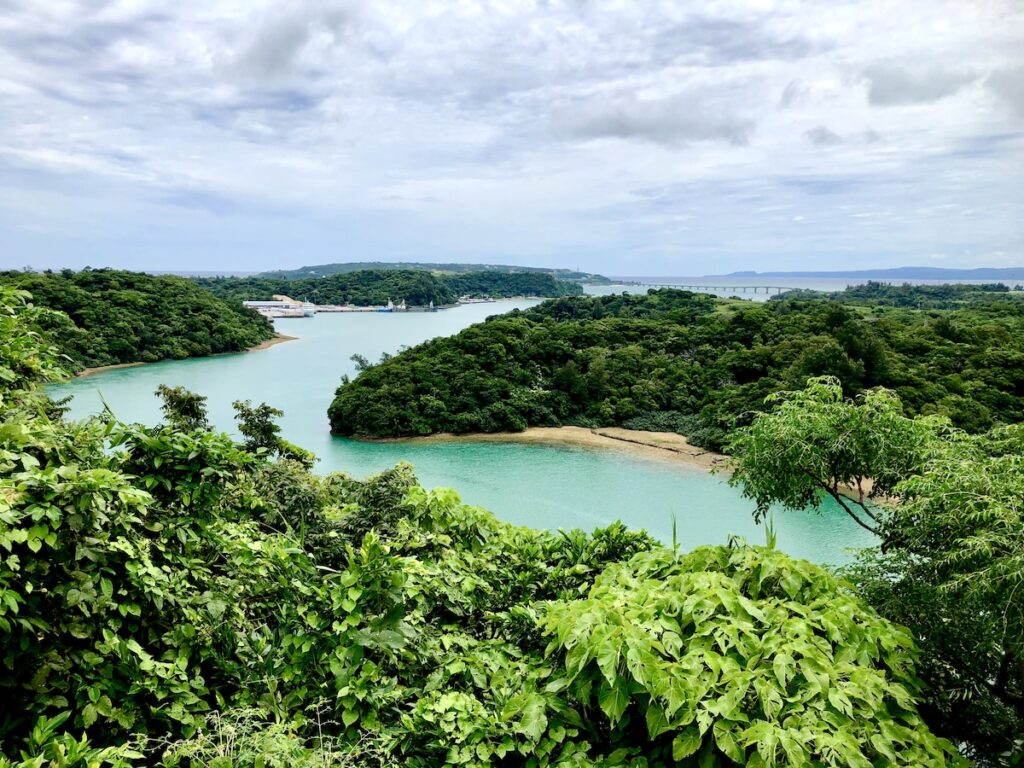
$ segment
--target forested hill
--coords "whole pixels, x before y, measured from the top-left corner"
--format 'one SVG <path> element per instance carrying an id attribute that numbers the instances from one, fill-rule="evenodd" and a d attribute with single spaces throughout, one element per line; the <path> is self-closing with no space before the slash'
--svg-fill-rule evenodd
<path id="1" fill-rule="evenodd" d="M 303 279 L 291 279 L 267 276 L 199 278 L 195 282 L 220 297 L 233 300 L 269 300 L 273 295 L 282 294 L 320 304 L 348 304 L 360 306 L 384 305 L 389 300 L 414 306 L 454 304 L 461 296 L 488 296 L 494 298 L 525 296 L 556 297 L 583 294 L 583 289 L 578 283 L 560 280 L 545 272 L 511 273 L 493 271 L 438 274 L 422 270 L 363 270 Z"/>
<path id="2" fill-rule="evenodd" d="M 261 273 L 258 277 L 280 278 L 292 280 L 303 279 L 367 270 L 411 270 L 443 273 L 489 272 L 550 274 L 557 279 L 593 283 L 607 284 L 611 281 L 602 275 L 560 268 L 530 267 L 507 265 L 451 263 L 401 262 L 346 262 L 304 266 L 293 270 L 278 270 Z"/>
<path id="3" fill-rule="evenodd" d="M 887 306 L 870 299 L 794 298 L 762 304 L 719 299 L 666 288 L 640 296 L 575 297 L 546 302 L 529 310 L 493 318 L 451 337 L 426 342 L 364 371 L 354 381 L 342 383 L 328 412 L 335 434 L 388 436 L 503 431 L 550 425 L 621 426 L 683 432 L 699 445 L 720 449 L 734 425 L 747 423 L 770 393 L 799 388 L 813 375 L 839 376 L 848 395 L 879 385 L 896 390 L 910 413 L 945 413 L 959 426 L 975 432 L 999 422 L 1024 421 L 1024 297 L 981 294 L 962 308 L 922 310 Z"/>
<path id="4" fill-rule="evenodd" d="M 64 313 L 48 315 L 43 321 L 63 352 L 70 360 L 73 371 L 106 365 L 176 359 L 245 350 L 275 336 L 273 326 L 258 314 L 233 302 L 221 300 L 185 278 L 105 269 L 96 270 L 49 272 L 0 272 L 0 283 L 29 291 L 35 304 Z"/>
<path id="5" fill-rule="evenodd" d="M 937 309 L 952 309 L 999 301 L 1018 301 L 1023 297 L 1019 288 L 1014 290 L 1002 283 L 921 285 L 906 283 L 899 285 L 876 281 L 869 281 L 863 284 L 852 286 L 840 292 L 832 293 L 801 289 L 772 296 L 769 301 L 797 298 L 825 298 L 844 303 L 871 303 L 897 307 Z"/>

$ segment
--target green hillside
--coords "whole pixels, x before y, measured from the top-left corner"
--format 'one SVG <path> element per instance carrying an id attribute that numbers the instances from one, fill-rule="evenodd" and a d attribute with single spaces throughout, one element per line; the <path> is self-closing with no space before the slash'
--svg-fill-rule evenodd
<path id="1" fill-rule="evenodd" d="M 410 306 L 441 306 L 453 304 L 463 295 L 502 298 L 525 295 L 551 297 L 582 294 L 583 290 L 578 283 L 557 279 L 548 273 L 534 272 L 529 273 L 489 271 L 446 274 L 417 270 L 381 270 L 377 269 L 335 273 L 320 277 L 290 279 L 269 276 L 196 278 L 195 283 L 220 297 L 234 301 L 251 300 L 268 300 L 274 295 L 282 294 L 320 304 L 350 304 L 360 306 L 382 306 L 390 300 L 397 304 L 403 301 Z"/>
<path id="2" fill-rule="evenodd" d="M 326 276 L 364 270 L 413 270 L 440 273 L 489 272 L 520 273 L 535 273 L 550 274 L 558 279 L 597 284 L 606 284 L 611 282 L 602 275 L 567 269 L 490 264 L 400 262 L 347 262 L 306 266 L 291 270 L 278 270 L 261 273 L 259 277 L 280 278 L 291 280 Z"/>
<path id="3" fill-rule="evenodd" d="M 48 272 L 0 272 L 0 284 L 32 292 L 35 303 L 65 314 L 49 316 L 45 321 L 64 354 L 68 356 L 72 372 L 88 367 L 204 356 L 217 353 L 243 351 L 275 336 L 272 325 L 258 314 L 234 302 L 218 299 L 186 278 L 115 270 L 95 270 Z"/>
<path id="4" fill-rule="evenodd" d="M 428 341 L 369 368 L 339 388 L 329 411 L 333 431 L 343 435 L 393 436 L 522 430 L 529 426 L 618 426 L 682 432 L 699 445 L 720 449 L 735 426 L 747 423 L 771 392 L 799 388 L 809 376 L 837 375 L 850 396 L 877 385 L 895 390 L 911 413 L 947 415 L 959 426 L 972 431 L 1024 420 L 1024 294 L 961 292 L 956 309 L 920 309 L 888 305 L 887 295 L 904 296 L 903 289 L 865 295 L 859 290 L 833 298 L 791 298 L 759 304 L 665 289 L 638 296 L 572 297 L 546 302 L 529 310 L 492 318 L 451 337 Z M 922 304 L 934 292 L 921 291 Z"/>

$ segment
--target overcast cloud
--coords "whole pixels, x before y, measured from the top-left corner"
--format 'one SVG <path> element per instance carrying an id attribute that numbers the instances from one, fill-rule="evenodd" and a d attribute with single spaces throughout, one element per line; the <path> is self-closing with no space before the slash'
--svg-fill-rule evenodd
<path id="1" fill-rule="evenodd" d="M 149 269 L 251 270 L 344 260 L 472 260 L 589 268 L 611 274 L 701 274 L 743 269 L 821 269 L 900 265 L 1003 266 L 1024 264 L 1024 10 L 1019 0 L 669 2 L 569 0 L 299 2 L 99 0 L 0 1 L 0 266 L 121 266 Z"/>

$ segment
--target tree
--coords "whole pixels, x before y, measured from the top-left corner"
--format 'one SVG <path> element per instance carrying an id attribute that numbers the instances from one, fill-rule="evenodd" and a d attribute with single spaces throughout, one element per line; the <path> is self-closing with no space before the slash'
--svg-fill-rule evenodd
<path id="1" fill-rule="evenodd" d="M 825 494 L 835 499 L 858 523 L 878 533 L 884 548 L 864 551 L 846 574 L 866 600 L 886 618 L 909 627 L 922 646 L 920 673 L 926 683 L 921 710 L 932 729 L 958 743 L 981 766 L 1019 765 L 1024 758 L 1024 539 L 1024 425 L 999 428 L 981 436 L 952 430 L 942 418 L 902 416 L 899 398 L 882 390 L 869 391 L 857 401 L 844 399 L 837 381 L 817 378 L 804 390 L 770 398 L 777 410 L 761 415 L 733 441 L 735 472 L 730 481 L 757 503 L 757 516 L 775 502 L 794 510 L 816 505 Z M 889 497 L 884 506 L 871 506 L 871 496 L 883 493 Z"/>
<path id="2" fill-rule="evenodd" d="M 221 432 L 119 423 L 111 416 L 67 423 L 41 406 L 52 348 L 21 321 L 33 313 L 0 297 L 0 351 L 0 375 L 15 386 L 0 393 L 0 768 L 221 765 L 374 765 L 549 768 L 770 765 L 935 766 L 952 763 L 951 747 L 924 728 L 915 707 L 914 645 L 907 632 L 880 618 L 823 569 L 758 547 L 707 547 L 683 557 L 617 525 L 596 533 L 535 531 L 505 523 L 446 489 L 425 490 L 405 465 L 362 482 L 344 476 L 314 477 L 300 463 L 268 457 L 291 450 L 278 437 L 277 408 L 235 403 L 249 451 Z"/>
<path id="3" fill-rule="evenodd" d="M 357 373 L 362 373 L 372 367 L 372 364 L 363 354 L 355 353 L 350 356 L 350 360 L 354 363 Z"/>
<path id="4" fill-rule="evenodd" d="M 13 408 L 23 403 L 26 398 L 33 397 L 38 386 L 61 378 L 66 375 L 63 366 L 64 360 L 50 338 L 37 329 L 45 320 L 59 314 L 33 306 L 29 301 L 31 297 L 28 293 L 0 285 L 0 408 Z"/>
<path id="5" fill-rule="evenodd" d="M 284 415 L 282 411 L 263 402 L 254 408 L 249 401 L 233 401 L 239 431 L 245 439 L 244 443 L 247 450 L 254 451 L 261 449 L 273 453 L 278 450 L 280 443 L 280 427 L 276 424 L 275 419 Z"/>
<path id="6" fill-rule="evenodd" d="M 914 629 L 928 656 L 923 672 L 932 684 L 925 702 L 938 730 L 971 745 L 971 754 L 983 765 L 1020 764 L 1024 759 L 1024 425 L 1013 425 L 982 436 L 955 435 L 939 443 L 923 470 L 896 486 L 903 503 L 893 508 L 884 521 L 884 537 L 899 544 L 900 552 L 862 560 L 854 575 L 868 596 L 884 613 Z"/>
<path id="7" fill-rule="evenodd" d="M 163 401 L 161 407 L 169 426 L 182 431 L 206 430 L 209 426 L 205 404 L 208 399 L 179 386 L 172 387 L 161 383 L 155 392 Z"/>
<path id="8" fill-rule="evenodd" d="M 739 486 L 744 496 L 756 502 L 755 518 L 761 519 L 776 502 L 791 510 L 817 509 L 825 495 L 834 499 L 857 524 L 878 535 L 882 532 L 879 512 L 870 502 L 871 498 L 895 492 L 896 484 L 920 468 L 946 427 L 946 422 L 934 417 L 906 418 L 899 400 L 893 393 L 882 389 L 869 390 L 856 401 L 845 398 L 839 380 L 830 377 L 810 378 L 806 389 L 772 395 L 766 401 L 775 410 L 758 416 L 750 426 L 736 430 L 728 449 L 733 458 L 730 485 Z"/>

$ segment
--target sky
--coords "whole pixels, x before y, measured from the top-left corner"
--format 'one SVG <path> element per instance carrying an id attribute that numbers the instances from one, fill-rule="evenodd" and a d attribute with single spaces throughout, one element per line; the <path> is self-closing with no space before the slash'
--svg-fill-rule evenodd
<path id="1" fill-rule="evenodd" d="M 579 268 L 615 275 L 701 275 L 743 270 L 829 270 L 919 265 L 953 267 L 1024 265 L 1024 3 L 1019 0 L 751 1 L 433 0 L 314 1 L 190 0 L 0 0 L 0 268 L 119 267 L 147 270 L 253 271 L 341 261 L 462 261 Z"/>

